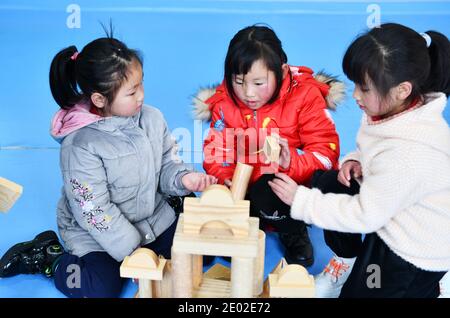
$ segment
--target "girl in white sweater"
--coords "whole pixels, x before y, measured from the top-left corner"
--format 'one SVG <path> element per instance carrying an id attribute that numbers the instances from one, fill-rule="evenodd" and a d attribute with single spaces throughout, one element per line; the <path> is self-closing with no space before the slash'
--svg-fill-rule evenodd
<path id="1" fill-rule="evenodd" d="M 353 96 L 364 113 L 357 137 L 357 150 L 344 158 L 339 171 L 318 171 L 314 176 L 311 189 L 296 184 L 292 179 L 281 173 L 270 184 L 274 192 L 287 204 L 291 205 L 291 217 L 325 228 L 325 240 L 336 255 L 324 271 L 316 277 L 317 297 L 437 297 L 439 293 L 439 281 L 450 268 L 450 129 L 442 115 L 450 90 L 450 42 L 444 35 L 433 31 L 420 34 L 409 28 L 398 24 L 383 24 L 356 39 L 349 47 L 343 59 L 344 74 L 356 84 Z M 361 233 L 366 235 L 362 241 Z"/>

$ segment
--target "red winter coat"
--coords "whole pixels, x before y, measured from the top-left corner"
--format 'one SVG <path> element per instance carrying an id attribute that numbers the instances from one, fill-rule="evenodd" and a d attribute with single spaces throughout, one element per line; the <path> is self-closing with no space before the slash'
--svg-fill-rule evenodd
<path id="1" fill-rule="evenodd" d="M 195 102 L 197 118 L 206 119 L 211 118 L 210 130 L 203 147 L 204 153 L 204 159 L 203 166 L 206 172 L 217 177 L 222 184 L 227 179 L 232 180 L 235 167 L 237 161 L 250 164 L 254 167 L 250 184 L 256 181 L 263 173 L 274 172 L 272 168 L 263 162 L 264 157 L 256 152 L 262 148 L 266 136 L 274 132 L 287 139 L 290 147 L 291 155 L 290 167 L 286 170 L 278 169 L 286 173 L 299 184 L 308 184 L 314 171 L 320 169 L 327 170 L 337 168 L 339 155 L 339 139 L 333 122 L 327 108 L 334 109 L 336 101 L 343 97 L 344 86 L 334 78 L 321 74 L 313 77 L 313 71 L 306 67 L 294 67 L 290 66 L 290 75 L 284 78 L 278 99 L 271 104 L 267 104 L 256 110 L 252 110 L 237 99 L 238 105 L 234 104 L 228 92 L 224 82 L 214 90 L 209 92 L 210 97 L 204 96 L 206 91 L 201 91 L 198 95 Z"/>

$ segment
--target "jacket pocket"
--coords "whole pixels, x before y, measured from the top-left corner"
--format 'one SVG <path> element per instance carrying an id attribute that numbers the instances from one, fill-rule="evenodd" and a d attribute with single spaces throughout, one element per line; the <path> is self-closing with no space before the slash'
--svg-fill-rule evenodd
<path id="1" fill-rule="evenodd" d="M 130 155 L 123 156 L 113 159 L 105 161 L 105 165 L 108 183 L 108 188 L 111 202 L 118 204 L 128 201 L 137 195 L 140 180 L 138 160 L 136 154 L 128 154 Z"/>

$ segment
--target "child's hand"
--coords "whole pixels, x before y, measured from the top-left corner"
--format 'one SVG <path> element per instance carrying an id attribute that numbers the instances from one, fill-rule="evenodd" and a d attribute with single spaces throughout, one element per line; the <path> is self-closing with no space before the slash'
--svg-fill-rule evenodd
<path id="1" fill-rule="evenodd" d="M 291 178 L 287 175 L 283 173 L 277 173 L 272 181 L 268 181 L 269 185 L 275 194 L 285 203 L 290 206 L 292 205 L 298 186 L 296 182 Z"/>
<path id="2" fill-rule="evenodd" d="M 272 133 L 272 137 L 276 138 L 276 139 L 279 144 L 281 149 L 280 154 L 278 161 L 279 166 L 283 169 L 286 170 L 289 168 L 291 159 L 290 151 L 289 147 L 288 140 L 285 138 L 280 137 L 278 134 Z M 268 158 L 265 158 L 264 153 L 260 154 L 266 159 L 262 160 L 266 163 L 270 162 Z"/>
<path id="3" fill-rule="evenodd" d="M 361 165 L 358 161 L 350 160 L 344 163 L 341 168 L 338 174 L 338 181 L 342 184 L 348 187 L 350 187 L 350 181 L 352 176 L 352 174 L 355 179 L 361 177 L 362 177 L 362 172 Z"/>
<path id="4" fill-rule="evenodd" d="M 230 188 L 231 188 L 232 184 L 232 181 L 228 179 L 225 179 L 224 181 L 224 185 Z"/>
<path id="5" fill-rule="evenodd" d="M 182 177 L 182 183 L 185 188 L 190 191 L 195 192 L 200 192 L 202 191 L 207 187 L 213 184 L 217 184 L 217 178 L 213 176 L 202 173 L 196 172 L 192 172 L 187 174 Z"/>

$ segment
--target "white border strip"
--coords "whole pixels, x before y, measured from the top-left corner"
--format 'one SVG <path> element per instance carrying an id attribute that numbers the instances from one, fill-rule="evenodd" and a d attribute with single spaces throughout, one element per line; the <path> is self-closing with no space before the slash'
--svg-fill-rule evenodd
<path id="1" fill-rule="evenodd" d="M 363 10 L 353 11 L 335 11 L 313 10 L 299 10 L 295 9 L 277 10 L 232 9 L 206 8 L 184 8 L 180 7 L 176 8 L 160 7 L 101 7 L 95 8 L 83 7 L 83 12 L 118 12 L 141 13 L 179 13 L 194 14 L 198 13 L 203 14 L 224 14 L 247 15 L 329 15 L 347 15 L 357 15 L 366 16 L 367 12 Z M 437 16 L 450 15 L 450 11 L 388 11 L 384 10 L 383 15 L 398 15 L 403 16 L 407 15 L 422 16 L 426 15 L 433 16 Z M 55 9 L 25 6 L 0 6 L 0 11 L 62 11 L 59 9 Z"/>
<path id="2" fill-rule="evenodd" d="M 426 4 L 431 3 L 450 3 L 450 0 L 196 0 L 196 2 L 206 2 L 213 3 L 220 2 L 218 3 L 227 2 L 232 2 L 239 3 L 237 2 L 248 3 L 246 2 L 254 3 L 258 3 L 262 2 L 267 3 L 280 3 L 278 2 L 285 3 L 314 3 L 318 2 L 323 3 L 394 3 L 422 3 Z"/>

